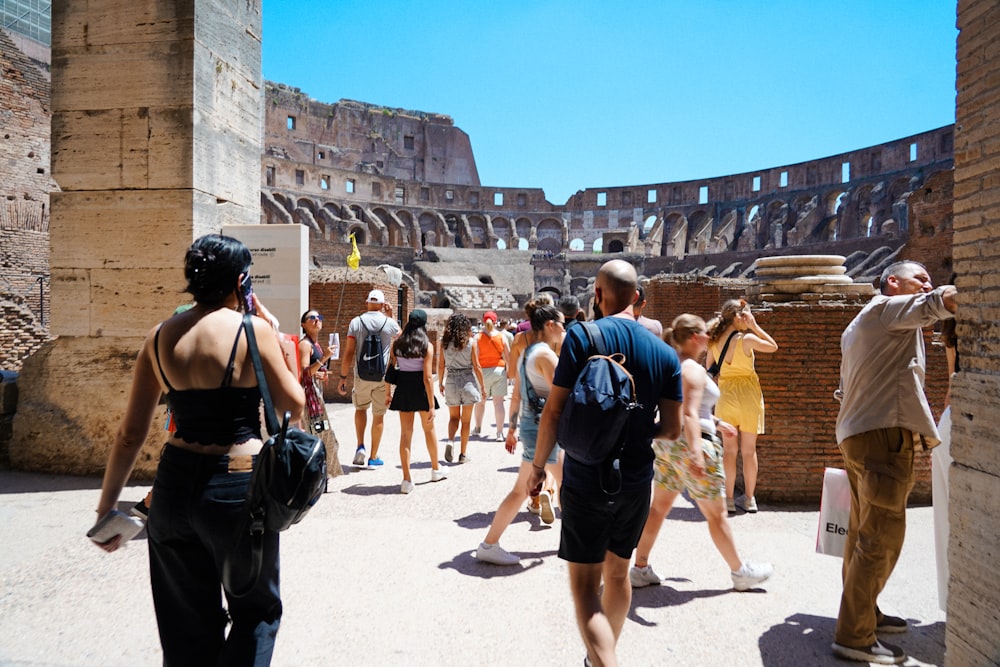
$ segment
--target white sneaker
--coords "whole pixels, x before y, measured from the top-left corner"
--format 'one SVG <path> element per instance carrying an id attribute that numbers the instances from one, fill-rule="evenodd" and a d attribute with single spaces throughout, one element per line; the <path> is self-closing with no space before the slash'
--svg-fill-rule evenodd
<path id="1" fill-rule="evenodd" d="M 408 480 L 403 480 L 400 489 L 400 493 L 405 494 L 409 494 L 414 489 L 414 485 L 412 481 Z"/>
<path id="2" fill-rule="evenodd" d="M 642 567 L 631 567 L 629 574 L 630 583 L 633 588 L 639 588 L 651 585 L 661 585 L 661 579 L 652 569 L 650 565 Z"/>
<path id="3" fill-rule="evenodd" d="M 547 491 L 542 491 L 539 495 L 539 511 L 541 519 L 545 524 L 551 524 L 555 521 L 555 516 L 550 493 Z"/>
<path id="4" fill-rule="evenodd" d="M 754 496 L 745 499 L 744 504 L 744 509 L 749 513 L 753 514 L 758 512 L 758 508 L 757 503 Z"/>
<path id="5" fill-rule="evenodd" d="M 353 466 L 364 466 L 366 459 L 365 453 L 366 454 L 364 446 L 359 445 L 356 451 L 353 461 Z"/>
<path id="6" fill-rule="evenodd" d="M 440 470 L 431 470 L 431 482 L 436 482 L 441 481 L 447 478 L 447 476 L 444 471 Z"/>
<path id="7" fill-rule="evenodd" d="M 506 551 L 498 544 L 491 545 L 482 541 L 476 551 L 476 559 L 497 565 L 515 565 L 519 563 L 519 557 Z"/>
<path id="8" fill-rule="evenodd" d="M 769 563 L 753 563 L 745 561 L 739 571 L 731 572 L 731 575 L 735 590 L 740 591 L 746 591 L 756 584 L 760 583 L 768 579 L 773 573 L 773 566 Z"/>

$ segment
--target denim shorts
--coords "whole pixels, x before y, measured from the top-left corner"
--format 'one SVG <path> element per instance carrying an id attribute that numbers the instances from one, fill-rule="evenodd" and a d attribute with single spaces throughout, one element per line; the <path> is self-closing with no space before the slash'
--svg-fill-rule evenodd
<path id="1" fill-rule="evenodd" d="M 532 463 L 534 459 L 536 448 L 538 425 L 534 420 L 534 414 L 526 415 L 521 412 L 519 422 L 519 438 L 522 444 L 522 460 Z M 557 458 L 560 448 L 557 442 L 546 461 L 547 464 L 553 464 L 557 463 Z"/>

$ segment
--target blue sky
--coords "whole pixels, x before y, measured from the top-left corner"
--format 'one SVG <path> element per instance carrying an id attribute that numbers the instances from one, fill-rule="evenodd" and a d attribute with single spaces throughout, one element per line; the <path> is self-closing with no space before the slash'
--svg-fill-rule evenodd
<path id="1" fill-rule="evenodd" d="M 470 136 L 482 185 L 501 187 L 542 187 L 551 203 L 563 204 L 576 190 L 697 179 L 797 163 L 908 136 L 954 122 L 956 3 L 949 0 L 652 0 L 648 1 L 534 0 L 481 2 L 474 0 L 263 0 L 263 74 L 266 79 L 295 86 L 319 101 L 332 103 L 344 98 L 388 106 L 447 114 Z"/>

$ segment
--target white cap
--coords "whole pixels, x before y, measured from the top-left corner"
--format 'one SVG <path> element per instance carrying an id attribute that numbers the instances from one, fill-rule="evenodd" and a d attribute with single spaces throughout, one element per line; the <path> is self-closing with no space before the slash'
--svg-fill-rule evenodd
<path id="1" fill-rule="evenodd" d="M 375 289 L 369 293 L 367 298 L 367 302 L 372 303 L 382 304 L 385 302 L 385 298 L 384 294 L 381 290 Z"/>

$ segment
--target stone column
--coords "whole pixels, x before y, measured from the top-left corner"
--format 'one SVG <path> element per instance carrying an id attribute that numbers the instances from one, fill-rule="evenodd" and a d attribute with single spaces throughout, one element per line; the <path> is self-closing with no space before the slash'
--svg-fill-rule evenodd
<path id="1" fill-rule="evenodd" d="M 951 454 L 954 460 L 949 472 L 949 509 L 950 531 L 948 554 L 950 573 L 948 590 L 945 664 L 949 667 L 996 664 L 1000 653 L 1000 621 L 996 612 L 1000 605 L 1000 578 L 982 568 L 996 562 L 1000 541 L 996 527 L 1000 522 L 1000 457 L 996 446 L 1000 435 L 1000 344 L 996 336 L 1000 290 L 996 279 L 1000 262 L 1000 183 L 996 178 L 1000 157 L 994 148 L 1000 140 L 1000 128 L 995 120 L 1000 116 L 1000 54 L 995 47 L 1000 4 L 976 0 L 958 0 L 957 85 L 954 161 L 954 221 L 953 254 L 960 304 L 957 317 L 961 369 L 952 380 L 952 411 Z"/>
<path id="2" fill-rule="evenodd" d="M 170 1 L 92 0 L 52 3 L 52 174 L 62 190 L 52 196 L 51 229 L 52 333 L 59 337 L 25 362 L 19 383 L 22 399 L 14 426 L 11 460 L 15 467 L 89 475 L 103 469 L 111 439 L 124 410 L 135 354 L 148 330 L 185 301 L 182 266 L 184 251 L 196 237 L 220 230 L 223 224 L 254 224 L 260 222 L 261 84 L 261 1 L 235 3 L 218 0 Z M 136 469 L 139 475 L 152 473 L 163 434 L 160 414 Z"/>

